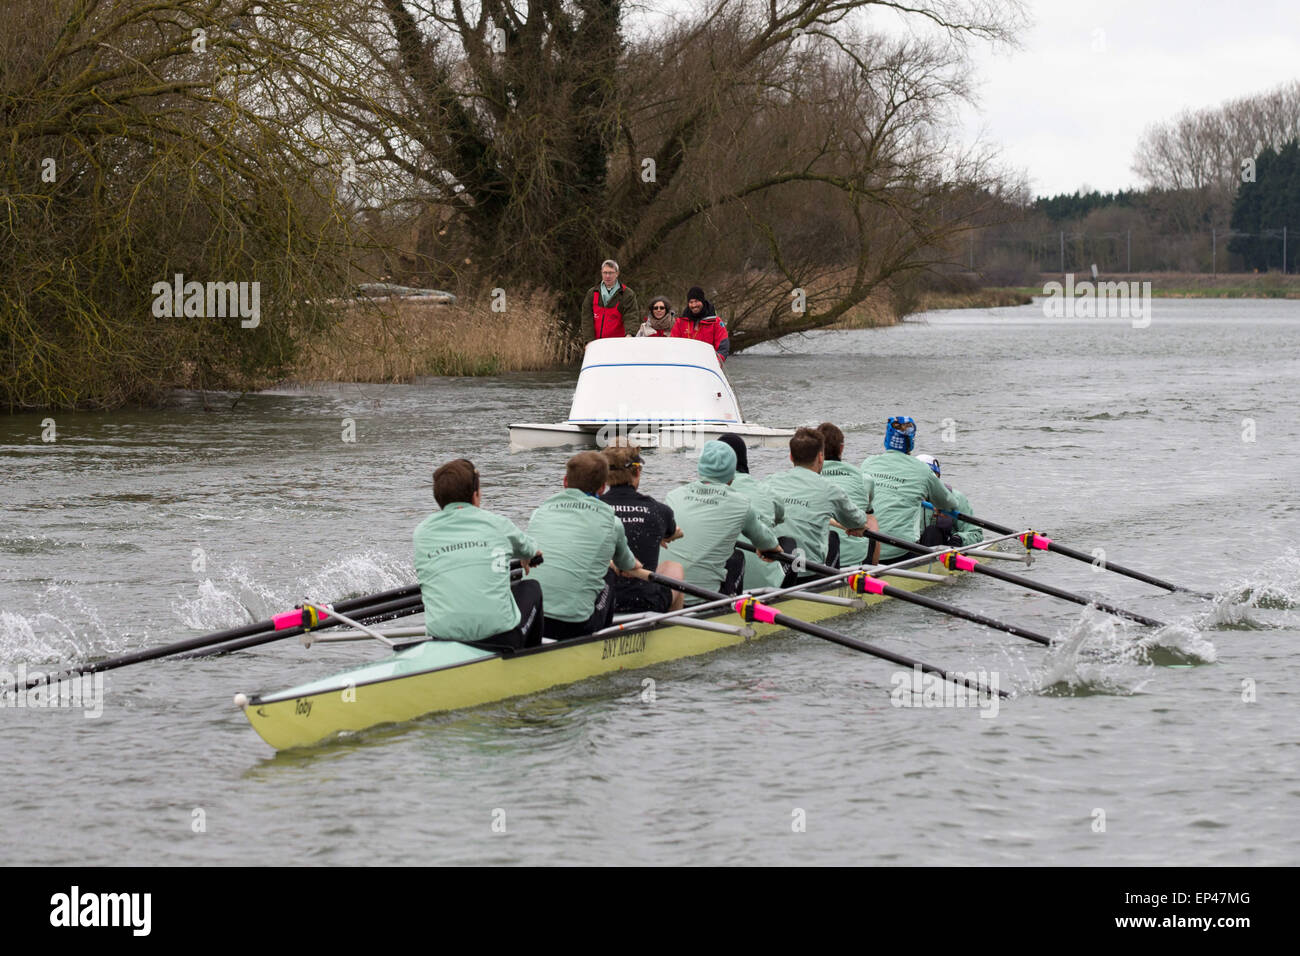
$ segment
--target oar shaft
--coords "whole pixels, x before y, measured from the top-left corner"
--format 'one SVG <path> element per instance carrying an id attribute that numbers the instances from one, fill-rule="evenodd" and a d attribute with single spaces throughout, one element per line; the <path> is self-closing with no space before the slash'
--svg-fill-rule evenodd
<path id="1" fill-rule="evenodd" d="M 35 685 L 79 675 L 102 672 L 133 664 L 217 646 L 217 652 L 222 653 L 242 647 L 254 646 L 303 633 L 302 626 L 276 629 L 274 619 L 259 623 L 134 652 L 68 669 L 58 673 L 28 680 L 22 689 L 29 689 Z M 420 603 L 418 585 L 388 591 L 339 603 L 344 612 L 358 610 L 370 614 L 411 604 L 412 593 L 416 604 Z M 392 600 L 376 603 L 376 598 L 392 597 Z M 18 686 L 0 687 L 0 693 Z M 327 622 L 320 627 L 333 626 Z"/>
<path id="2" fill-rule="evenodd" d="M 204 648 L 195 653 L 186 656 L 190 660 L 211 656 L 221 655 L 235 651 L 258 646 L 305 633 L 308 629 L 299 625 L 286 629 L 247 637 L 221 645 Z M 372 624 L 407 616 L 423 609 L 423 601 L 417 597 L 412 599 L 393 601 L 367 609 L 365 615 L 358 615 L 358 620 L 366 624 Z M 345 624 L 342 619 L 333 616 L 312 630 L 316 631 Z"/>
<path id="3" fill-rule="evenodd" d="M 977 563 L 972 568 L 973 572 L 984 575 L 1083 606 L 1094 606 L 1107 613 L 1134 621 L 1143 625 L 1157 628 L 1167 626 L 1165 622 L 1105 602 L 1093 600 L 1086 596 L 1062 589 L 1018 575 Z"/>
<path id="4" fill-rule="evenodd" d="M 977 612 L 966 610 L 892 585 L 884 584 L 882 594 L 905 602 L 914 604 L 973 622 L 1048 646 L 1052 644 L 1051 639 L 1033 630 L 985 616 Z"/>
<path id="5" fill-rule="evenodd" d="M 1005 698 L 1009 693 L 1000 689 L 987 688 L 960 675 L 953 675 L 941 668 L 870 644 L 818 625 L 777 612 L 771 622 L 789 629 L 802 632 L 906 667 L 919 669 L 986 694 L 996 693 Z M 651 571 L 649 579 L 666 586 L 707 600 L 725 600 L 728 596 L 687 583 Z"/>
<path id="6" fill-rule="evenodd" d="M 208 648 L 216 648 L 211 653 L 222 653 L 267 643 L 304 633 L 302 626 L 285 627 L 283 623 L 277 624 L 277 617 L 152 648 L 148 648 L 41 677 L 30 679 L 22 689 L 29 689 L 37 684 L 83 674 L 96 673 L 134 664 Z M 419 583 L 335 603 L 332 608 L 344 614 L 361 611 L 371 623 L 411 614 L 412 598 L 417 611 L 421 603 Z M 510 561 L 510 573 L 513 581 L 523 571 L 519 558 Z M 0 694 L 19 687 L 15 684 L 0 688 Z M 343 622 L 336 618 L 334 623 L 323 623 L 318 627 L 328 627 Z M 542 564 L 542 558 L 537 557 L 532 560 L 533 567 Z M 190 657 L 209 656 L 200 652 Z"/>
<path id="7" fill-rule="evenodd" d="M 777 613 L 772 620 L 776 624 L 807 633 L 846 647 L 861 651 L 902 666 L 920 669 L 949 681 L 963 685 L 978 692 L 989 694 L 994 692 L 1003 697 L 1009 696 L 1007 691 L 985 687 L 962 675 L 951 674 L 942 668 L 855 639 L 817 624 L 791 618 L 783 613 Z"/>
<path id="8" fill-rule="evenodd" d="M 911 603 L 967 620 L 1048 646 L 1052 643 L 1051 639 L 1035 631 L 1013 624 L 995 619 L 917 594 L 881 581 L 882 593 L 906 603 Z M 818 573 L 836 573 L 838 569 L 815 562 L 805 562 L 806 567 Z M 796 558 L 792 555 L 782 553 L 776 558 L 784 563 L 792 563 Z M 900 545 L 905 544 L 924 553 L 930 549 L 900 541 Z M 880 540 L 889 539 L 886 543 L 899 540 L 886 535 Z M 872 574 L 886 575 L 888 570 L 880 570 Z M 866 532 L 874 537 L 878 537 L 874 532 Z"/>
<path id="9" fill-rule="evenodd" d="M 969 568 L 972 572 L 984 575 L 1083 606 L 1094 606 L 1108 613 L 1152 627 L 1164 627 L 1165 623 L 1128 610 L 1044 583 L 1016 574 L 995 569 L 979 563 L 973 563 Z M 916 553 L 930 553 L 933 549 L 880 532 L 867 531 L 866 535 L 885 544 Z"/>
<path id="10" fill-rule="evenodd" d="M 1105 559 L 1100 566 L 1105 569 L 1172 592 L 1180 592 L 1192 594 L 1207 600 L 1214 600 L 1214 595 L 1182 586 Z M 1093 565 L 1097 561 L 1095 556 L 1061 544 L 1053 540 L 1047 540 L 1047 550 Z M 959 512 L 953 512 L 954 518 L 1000 533 L 1015 533 L 1010 529 L 997 523 Z"/>

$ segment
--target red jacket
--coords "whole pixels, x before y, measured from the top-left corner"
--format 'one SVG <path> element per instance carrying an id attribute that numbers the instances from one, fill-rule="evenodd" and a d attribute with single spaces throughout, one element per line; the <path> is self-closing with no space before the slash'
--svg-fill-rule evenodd
<path id="1" fill-rule="evenodd" d="M 678 317 L 670 333 L 671 337 L 681 337 L 707 342 L 714 347 L 720 364 L 724 363 L 730 352 L 728 332 L 724 323 L 717 315 L 710 315 L 701 319 L 694 319 L 689 316 Z"/>
<path id="2" fill-rule="evenodd" d="M 624 319 L 625 313 L 637 315 L 634 292 L 620 282 L 607 307 L 601 304 L 601 293 L 599 285 L 590 289 L 586 297 L 587 307 L 587 314 L 593 322 L 594 338 L 623 337 L 627 334 Z M 631 301 L 625 309 L 625 296 Z"/>

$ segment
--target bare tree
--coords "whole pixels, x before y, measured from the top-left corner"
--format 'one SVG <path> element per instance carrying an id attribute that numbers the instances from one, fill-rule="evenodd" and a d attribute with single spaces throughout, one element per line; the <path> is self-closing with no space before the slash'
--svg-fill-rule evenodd
<path id="1" fill-rule="evenodd" d="M 965 91 L 963 45 L 970 40 L 1009 40 L 1019 12 L 1013 3 L 928 0 L 906 6 L 874 0 L 717 0 L 652 39 L 625 40 L 621 0 L 550 2 L 374 0 L 357 5 L 351 39 L 373 57 L 373 74 L 389 77 L 393 95 L 361 98 L 302 92 L 328 104 L 334 121 L 381 154 L 378 163 L 403 171 L 424 201 L 444 204 L 454 217 L 445 245 L 468 244 L 477 271 L 495 284 L 510 282 L 552 289 L 576 328 L 577 294 L 601 259 L 613 255 L 631 275 L 636 269 L 659 271 L 726 212 L 729 246 L 762 249 L 761 258 L 787 288 L 794 279 L 815 284 L 810 265 L 847 276 L 819 286 L 822 307 L 799 315 L 791 328 L 829 323 L 893 274 L 938 260 L 956 211 L 993 180 L 985 158 L 951 152 L 936 133 L 939 119 Z M 826 204 L 825 223 L 849 232 L 829 259 L 792 246 L 769 212 L 811 203 Z M 854 28 L 855 19 L 871 7 L 925 26 L 929 39 L 893 40 Z M 772 291 L 746 299 L 746 317 L 758 308 L 774 319 Z M 753 255 L 716 265 L 729 276 Z"/>
<path id="2" fill-rule="evenodd" d="M 1133 168 L 1151 189 L 1159 191 L 1155 204 L 1176 229 L 1187 232 L 1204 230 L 1208 226 L 1227 228 L 1233 196 L 1241 179 L 1243 161 L 1254 158 L 1265 145 L 1276 148 L 1300 134 L 1300 80 L 1261 94 L 1228 101 L 1218 106 L 1181 113 L 1171 121 L 1152 124 L 1136 149 Z"/>

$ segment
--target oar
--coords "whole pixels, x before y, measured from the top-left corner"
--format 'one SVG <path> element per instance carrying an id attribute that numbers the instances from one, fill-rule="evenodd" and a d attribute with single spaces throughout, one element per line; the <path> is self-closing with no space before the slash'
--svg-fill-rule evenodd
<path id="1" fill-rule="evenodd" d="M 316 613 L 321 621 L 329 619 L 326 623 L 293 626 L 290 631 L 256 635 L 204 649 L 187 657 L 191 659 L 220 655 L 272 642 L 287 637 L 341 624 L 356 626 L 356 622 L 338 612 L 344 605 L 322 605 L 304 604 L 301 610 L 306 613 L 309 609 Z M 374 624 L 419 613 L 424 608 L 417 584 L 414 598 L 397 600 L 366 608 L 360 621 L 364 624 Z M 512 581 L 517 580 L 524 574 L 516 558 L 511 563 L 510 576 Z M 542 558 L 535 558 L 530 566 L 535 567 L 542 563 Z M 286 625 L 295 625 L 291 611 Z M 396 646 L 381 637 L 377 639 L 392 646 Z M 367 632 L 373 637 L 375 632 Z"/>
<path id="2" fill-rule="evenodd" d="M 1206 600 L 1215 600 L 1215 595 L 1178 585 L 1107 560 L 1099 564 L 1103 569 L 1127 576 L 1172 592 L 1188 593 Z M 1031 531 L 1019 536 L 1026 549 L 1048 550 L 1093 565 L 1096 560 L 1094 556 L 1060 544 L 1043 535 Z M 944 511 L 954 518 L 1001 534 L 1015 534 L 1013 530 L 997 523 L 955 511 Z"/>
<path id="3" fill-rule="evenodd" d="M 303 609 L 296 609 L 256 623 L 192 638 L 91 663 L 55 674 L 28 679 L 23 689 L 83 674 L 95 673 L 234 641 L 238 645 L 240 638 L 260 643 L 297 635 L 308 629 L 301 626 Z M 411 603 L 409 595 L 414 594 L 418 603 L 419 586 L 412 586 L 378 593 L 341 602 L 337 605 L 343 612 L 364 612 L 374 608 L 384 608 Z M 18 688 L 17 683 L 0 689 L 3 693 Z"/>
<path id="4" fill-rule="evenodd" d="M 950 550 L 934 549 L 880 532 L 865 531 L 864 535 L 882 543 L 916 554 L 931 553 L 950 570 L 958 570 L 981 574 L 1084 606 L 1094 606 L 1108 613 L 1152 627 L 1165 627 L 1164 622 L 1072 592 L 1039 582 L 1032 579 L 986 566 L 969 557 Z"/>
<path id="5" fill-rule="evenodd" d="M 285 629 L 250 636 L 238 640 L 207 647 L 186 656 L 190 660 L 224 654 L 269 643 L 321 629 L 350 624 L 352 620 L 315 605 L 305 605 L 289 615 L 300 612 L 307 614 L 316 613 L 319 623 L 311 624 L 309 618 L 306 623 L 293 624 L 294 617 L 289 617 Z M 363 612 L 354 612 L 363 624 L 374 624 L 419 613 L 423 607 L 422 599 L 418 595 L 414 598 L 402 599 L 368 607 Z"/>
<path id="6" fill-rule="evenodd" d="M 957 684 L 964 685 L 979 694 L 991 695 L 995 693 L 1002 697 L 1009 697 L 1008 692 L 998 688 L 989 688 L 964 676 L 951 674 L 939 667 L 864 642 L 819 625 L 797 619 L 780 612 L 773 606 L 763 604 L 752 596 L 744 595 L 733 598 L 735 611 L 747 622 L 757 621 L 771 623 L 804 633 L 910 668 L 917 668 Z M 729 596 L 650 571 L 649 579 L 670 588 L 694 595 L 708 601 L 726 601 Z"/>
<path id="7" fill-rule="evenodd" d="M 137 651 L 52 674 L 29 678 L 21 690 L 85 674 L 95 673 L 197 650 L 212 649 L 192 656 L 201 657 L 211 653 L 223 653 L 299 635 L 314 628 L 339 626 L 342 620 L 324 621 L 313 606 L 282 613 L 261 621 L 160 646 Z M 369 624 L 413 614 L 421 605 L 420 586 L 416 584 L 338 602 L 333 606 L 342 613 L 354 614 Z M 20 689 L 16 682 L 0 689 L 0 694 Z M 519 561 L 511 561 L 512 570 L 517 569 Z M 534 567 L 542 562 L 534 559 Z"/>
<path id="8" fill-rule="evenodd" d="M 888 574 L 887 567 L 877 566 L 861 573 L 855 573 L 848 576 L 849 586 L 859 593 L 871 593 L 880 594 L 977 623 L 1048 646 L 1052 644 L 1051 639 L 1039 633 L 1023 627 L 988 617 L 977 612 L 970 611 L 885 583 L 873 574 Z M 823 574 L 845 574 L 841 570 L 822 564 L 804 560 L 804 566 L 813 571 Z M 774 556 L 783 563 L 790 563 L 796 560 L 795 556 L 783 552 Z M 753 547 L 739 541 L 737 546 L 748 551 Z"/>

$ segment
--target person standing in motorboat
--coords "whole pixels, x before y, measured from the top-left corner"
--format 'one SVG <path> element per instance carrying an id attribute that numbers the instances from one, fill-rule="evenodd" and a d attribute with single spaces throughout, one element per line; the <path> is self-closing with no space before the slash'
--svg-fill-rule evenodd
<path id="1" fill-rule="evenodd" d="M 626 320 L 639 315 L 635 294 L 629 287 L 619 281 L 620 268 L 615 260 L 607 259 L 601 265 L 601 281 L 586 292 L 584 300 L 584 322 L 588 320 L 592 322 L 593 339 L 627 337 Z"/>
<path id="2" fill-rule="evenodd" d="M 667 297 L 659 296 L 651 300 L 648 313 L 637 332 L 635 337 L 670 337 L 676 316 Z"/>
<path id="3" fill-rule="evenodd" d="M 729 336 L 725 324 L 707 300 L 702 287 L 694 286 L 687 293 L 686 311 L 676 319 L 671 331 L 671 337 L 688 338 L 709 343 L 714 349 L 720 365 L 725 362 L 730 352 Z"/>

